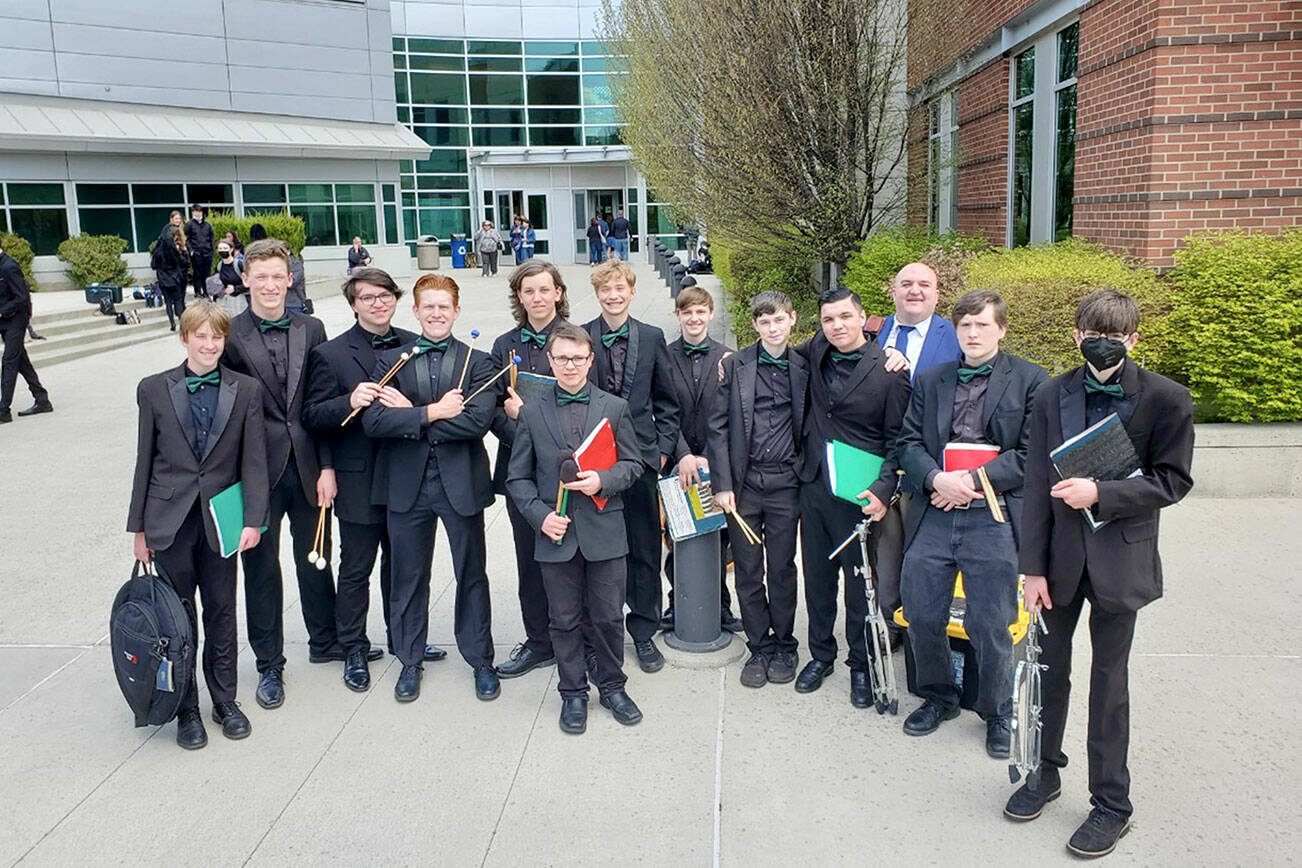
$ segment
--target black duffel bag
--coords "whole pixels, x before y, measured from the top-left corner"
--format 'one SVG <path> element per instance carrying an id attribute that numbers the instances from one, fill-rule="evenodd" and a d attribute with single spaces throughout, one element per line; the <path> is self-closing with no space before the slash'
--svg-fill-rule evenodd
<path id="1" fill-rule="evenodd" d="M 195 676 L 195 624 L 190 604 L 181 599 L 165 576 L 154 566 L 137 561 L 130 578 L 119 591 L 113 603 L 110 619 L 110 636 L 114 670 L 120 687 L 134 716 L 135 726 L 162 725 L 174 720 Z"/>

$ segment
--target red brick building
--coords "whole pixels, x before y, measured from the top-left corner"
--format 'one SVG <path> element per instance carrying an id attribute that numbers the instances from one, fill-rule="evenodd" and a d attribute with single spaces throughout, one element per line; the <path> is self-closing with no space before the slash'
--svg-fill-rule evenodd
<path id="1" fill-rule="evenodd" d="M 983 234 L 998 245 L 1038 244 L 1074 235 L 1168 267 L 1178 239 L 1200 230 L 1273 229 L 1302 224 L 1302 3 L 1297 0 L 1190 0 L 910 0 L 909 93 L 919 110 L 910 137 L 910 223 Z"/>

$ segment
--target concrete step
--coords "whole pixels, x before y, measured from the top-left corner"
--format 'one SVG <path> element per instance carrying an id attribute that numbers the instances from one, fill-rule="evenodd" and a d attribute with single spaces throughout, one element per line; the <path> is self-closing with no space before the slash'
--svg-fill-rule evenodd
<path id="1" fill-rule="evenodd" d="M 81 320 L 87 317 L 99 317 L 97 306 L 87 303 L 83 307 L 46 314 L 37 314 L 32 321 L 38 332 L 44 333 L 44 326 L 51 326 L 55 324 Z M 144 301 L 132 299 L 128 296 L 124 298 L 123 302 L 115 305 L 115 309 L 119 311 L 138 310 L 146 310 Z"/>
<path id="2" fill-rule="evenodd" d="M 103 316 L 96 312 L 86 314 L 74 319 L 66 319 L 44 324 L 34 323 L 38 333 L 52 341 L 68 339 L 92 331 L 99 331 L 111 328 L 124 328 L 116 325 L 115 317 Z M 133 311 L 141 318 L 141 324 L 151 323 L 159 319 L 166 321 L 166 311 L 161 308 L 150 309 L 143 307 L 130 308 L 120 304 L 116 309 L 121 312 Z"/>
<path id="3" fill-rule="evenodd" d="M 162 321 L 144 322 L 138 325 L 113 326 L 111 330 L 98 330 L 81 335 L 75 340 L 33 342 L 26 345 L 33 363 L 38 369 L 79 358 L 131 346 L 160 338 L 173 336 L 164 317 Z"/>

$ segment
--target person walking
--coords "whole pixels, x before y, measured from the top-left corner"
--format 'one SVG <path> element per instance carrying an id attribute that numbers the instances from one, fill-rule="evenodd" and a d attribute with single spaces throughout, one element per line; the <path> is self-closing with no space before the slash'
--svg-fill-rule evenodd
<path id="1" fill-rule="evenodd" d="M 151 255 L 150 267 L 155 271 L 158 285 L 162 292 L 171 330 L 176 332 L 178 316 L 185 311 L 185 291 L 190 264 L 189 252 L 184 232 L 179 226 L 169 225 L 166 237 L 158 240 Z"/>
<path id="2" fill-rule="evenodd" d="M 625 215 L 623 210 L 619 210 L 611 224 L 610 231 L 609 245 L 615 252 L 621 260 L 625 261 L 629 260 L 630 244 L 630 224 Z"/>
<path id="3" fill-rule="evenodd" d="M 522 248 L 524 236 L 523 218 L 516 214 L 510 233 L 510 244 L 514 254 L 516 266 L 520 264 L 524 261 Z"/>
<path id="4" fill-rule="evenodd" d="M 192 286 L 196 297 L 203 297 L 205 290 L 205 281 L 213 270 L 214 234 L 212 225 L 206 221 L 206 207 L 194 203 L 191 207 L 191 220 L 185 225 L 184 230 L 187 239 L 192 275 Z"/>
<path id="5" fill-rule="evenodd" d="M 11 406 L 18 375 L 22 374 L 35 401 L 32 407 L 18 412 L 20 417 L 53 411 L 48 392 L 41 383 L 24 346 L 24 338 L 29 326 L 32 312 L 30 291 L 19 263 L 0 247 L 0 337 L 3 341 L 3 354 L 0 358 L 0 424 L 12 422 Z"/>
<path id="6" fill-rule="evenodd" d="M 521 224 L 522 236 L 520 250 L 520 263 L 533 257 L 536 244 L 536 234 L 528 219 L 524 219 Z"/>
<path id="7" fill-rule="evenodd" d="M 607 241 L 598 218 L 595 216 L 591 218 L 587 232 L 589 256 L 589 263 L 592 268 L 598 265 L 604 260 Z"/>
<path id="8" fill-rule="evenodd" d="M 502 242 L 492 221 L 484 220 L 474 238 L 475 251 L 479 254 L 482 277 L 496 276 L 498 269 L 498 260 Z"/>

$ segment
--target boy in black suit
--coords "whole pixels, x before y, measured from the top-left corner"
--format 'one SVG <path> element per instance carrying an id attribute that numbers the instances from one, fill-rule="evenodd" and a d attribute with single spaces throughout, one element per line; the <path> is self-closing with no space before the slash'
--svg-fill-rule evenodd
<path id="1" fill-rule="evenodd" d="M 413 287 L 414 312 L 423 334 L 407 351 L 417 352 L 391 381 L 395 390 L 382 392 L 363 414 L 366 435 L 383 440 L 375 476 L 373 501 L 387 504 L 387 530 L 393 545 L 391 591 L 392 641 L 403 668 L 394 689 L 397 702 L 411 702 L 419 697 L 423 655 L 428 634 L 431 567 L 436 527 L 442 521 L 448 538 L 456 583 L 454 626 L 459 652 L 474 671 L 475 696 L 487 702 L 501 694 L 494 666 L 483 510 L 493 503 L 488 457 L 483 441 L 492 420 L 497 394 L 489 387 L 466 402 L 462 396 L 472 394 L 494 374 L 489 356 L 455 339 L 451 332 L 459 311 L 459 285 L 444 275 L 426 274 Z M 371 377 L 378 381 L 399 360 L 401 349 L 385 351 Z"/>
<path id="2" fill-rule="evenodd" d="M 742 685 L 758 688 L 769 682 L 786 684 L 795 678 L 798 642 L 793 634 L 797 597 L 796 550 L 800 483 L 795 470 L 805 421 L 804 412 L 809 375 L 804 358 L 788 349 L 788 339 L 796 320 L 793 303 L 784 293 L 769 290 L 756 295 L 752 301 L 752 321 L 760 340 L 723 360 L 717 397 L 711 409 L 710 466 L 716 504 L 728 511 L 735 511 L 763 538 L 763 546 L 751 544 L 739 533 L 732 540 L 736 586 L 750 655 L 740 675 Z"/>
<path id="3" fill-rule="evenodd" d="M 593 362 L 593 343 L 587 331 L 566 323 L 554 327 L 546 348 L 558 381 L 555 395 L 526 405 L 520 415 L 509 467 L 508 489 L 518 508 L 537 530 L 534 553 L 547 588 L 552 645 L 556 656 L 562 707 L 559 724 L 564 732 L 575 734 L 585 732 L 589 686 L 585 673 L 585 631 L 596 658 L 595 672 L 601 702 L 621 725 L 634 725 L 642 719 L 642 713 L 624 690 L 622 617 L 628 547 L 624 525 L 627 504 L 620 497 L 645 471 L 627 402 L 587 383 L 588 371 Z M 577 480 L 563 484 L 569 495 L 564 516 L 556 510 L 563 455 L 573 452 L 604 418 L 610 422 L 618 458 L 610 470 L 578 472 Z M 592 496 L 610 498 L 600 510 Z"/>
<path id="4" fill-rule="evenodd" d="M 1092 811 L 1067 844 L 1071 853 L 1087 857 L 1106 855 L 1129 829 L 1131 810 L 1127 761 L 1129 734 L 1128 659 L 1138 610 L 1162 595 L 1162 573 L 1158 550 L 1158 510 L 1181 500 L 1192 488 L 1191 466 L 1194 432 L 1191 395 L 1184 387 L 1143 369 L 1126 357 L 1138 342 L 1139 308 L 1132 298 L 1113 290 L 1098 290 L 1079 304 L 1073 336 L 1087 364 L 1047 381 L 1035 394 L 1025 475 L 1025 507 L 1020 556 L 1026 609 L 1043 612 L 1047 633 L 1042 640 L 1043 686 L 1042 772 L 1036 789 L 1025 784 L 1009 798 L 1004 815 L 1017 822 L 1038 818 L 1045 804 L 1060 795 L 1060 770 L 1067 762 L 1062 746 L 1069 701 L 1072 637 L 1084 603 L 1088 599 L 1092 662 L 1090 678 L 1087 749 Z M 1053 448 L 1115 412 L 1137 452 L 1143 475 L 1117 481 L 1096 482 L 1085 478 L 1059 479 L 1048 454 Z M 1092 532 L 1079 511 L 1088 509 L 1104 526 Z"/>
<path id="5" fill-rule="evenodd" d="M 691 484 L 699 481 L 698 470 L 710 468 L 707 457 L 711 408 L 715 400 L 719 380 L 717 373 L 720 361 L 732 353 L 725 345 L 709 337 L 708 328 L 714 313 L 714 302 L 710 293 L 696 286 L 694 282 L 684 286 L 675 298 L 675 312 L 681 327 L 681 336 L 668 345 L 668 355 L 672 364 L 673 384 L 680 412 L 680 432 L 675 456 L 680 482 L 685 490 Z M 721 628 L 734 633 L 742 631 L 742 623 L 731 611 L 731 597 L 726 582 L 726 568 L 728 561 L 728 531 L 723 530 L 720 539 L 720 574 Z M 661 620 L 660 628 L 670 632 L 674 627 L 673 596 L 674 572 L 674 549 L 666 528 L 664 541 L 668 550 L 663 569 L 670 586 L 668 605 Z"/>
<path id="6" fill-rule="evenodd" d="M 950 314 L 964 355 L 960 362 L 944 362 L 917 373 L 899 441 L 899 460 L 920 496 L 907 518 L 902 593 L 920 694 L 926 701 L 903 722 L 906 734 L 924 736 L 959 714 L 960 690 L 955 683 L 947 633 L 956 572 L 962 570 L 966 603 L 964 626 L 975 651 L 979 670 L 977 710 L 987 723 L 986 750 L 992 757 L 1007 758 L 1010 750 L 1012 643 L 1008 627 L 1016 619 L 1017 541 L 1022 512 L 1021 497 L 1032 396 L 1048 376 L 1042 368 L 999 350 L 1007 329 L 1007 306 L 996 292 L 977 290 L 957 300 Z M 998 499 L 991 507 L 976 471 L 944 469 L 946 448 L 949 443 L 994 446 L 999 450 L 982 466 Z"/>
<path id="7" fill-rule="evenodd" d="M 491 353 L 494 369 L 499 370 L 509 364 L 515 355 L 520 357 L 519 370 L 547 376 L 553 375 L 544 346 L 553 328 L 568 319 L 569 307 L 562 275 L 554 264 L 540 259 L 531 259 L 514 269 L 509 279 L 509 299 L 511 311 L 517 326 L 496 338 Z M 547 598 L 540 569 L 533 555 L 536 532 L 510 497 L 505 496 L 506 508 L 511 525 L 517 565 L 518 593 L 527 641 L 515 648 L 508 660 L 496 668 L 502 678 L 517 678 L 538 667 L 555 663 L 551 644 Z M 494 415 L 492 430 L 498 441 L 493 480 L 495 494 L 508 495 L 506 484 L 512 444 L 520 412 L 525 402 L 508 382 L 500 391 L 500 404 Z"/>
<path id="8" fill-rule="evenodd" d="M 314 348 L 310 356 L 308 392 L 303 411 L 304 424 L 330 443 L 338 487 L 334 508 L 339 523 L 340 561 L 335 604 L 335 622 L 340 644 L 346 654 L 343 677 L 346 687 L 360 693 L 370 688 L 370 676 L 367 655 L 372 651 L 366 628 L 370 594 L 370 577 L 379 551 L 380 560 L 380 584 L 385 625 L 389 630 L 390 552 L 383 505 L 372 504 L 372 489 L 377 443 L 365 434 L 360 418 L 348 416 L 371 405 L 383 390 L 370 378 L 383 352 L 413 343 L 418 335 L 391 325 L 402 291 L 384 270 L 363 266 L 354 270 L 342 289 L 357 323 L 343 334 Z M 447 652 L 431 645 L 425 649 L 425 660 L 441 660 Z"/>
<path id="9" fill-rule="evenodd" d="M 0 339 L 3 343 L 3 353 L 0 357 L 0 424 L 12 422 L 11 406 L 18 375 L 22 375 L 35 400 L 34 406 L 18 412 L 20 417 L 53 411 L 47 390 L 43 386 L 25 349 L 24 339 L 31 320 L 32 310 L 30 291 L 18 262 L 6 252 L 0 249 Z"/>
<path id="10" fill-rule="evenodd" d="M 260 680 L 254 697 L 263 708 L 276 708 L 284 703 L 284 665 L 283 583 L 279 553 L 281 523 L 288 516 L 302 612 L 309 636 L 309 662 L 320 663 L 345 659 L 335 629 L 335 587 L 330 569 L 318 570 L 310 558 L 320 505 L 331 506 L 337 490 L 328 441 L 313 438 L 302 418 L 307 389 L 308 357 L 313 348 L 327 340 L 323 324 L 313 317 L 285 310 L 285 299 L 291 280 L 289 266 L 290 250 L 282 241 L 267 238 L 250 244 L 245 252 L 244 281 L 249 291 L 249 310 L 233 318 L 222 361 L 226 367 L 257 379 L 261 384 L 271 485 L 268 530 L 261 545 L 244 553 L 246 614 L 249 642 L 256 656 Z M 325 552 L 329 550 L 330 527 L 325 528 Z"/>
<path id="11" fill-rule="evenodd" d="M 875 520 L 884 515 L 897 487 L 896 439 L 909 398 L 908 373 L 886 371 L 884 351 L 864 336 L 865 315 L 858 296 L 843 286 L 825 291 L 819 299 L 820 332 L 797 348 L 809 365 L 809 405 L 798 471 L 800 482 L 800 532 L 811 658 L 795 681 L 796 692 L 807 693 L 817 690 L 832 669 L 837 649 L 834 633 L 840 569 L 845 578 L 845 623 L 851 681 L 850 696 L 853 706 L 865 709 L 872 704 L 869 678 L 870 652 L 865 631 L 867 604 L 863 578 L 856 573 L 862 557 L 859 546 L 847 545 L 835 561 L 828 561 L 828 555 L 866 515 Z M 880 476 L 856 496 L 866 504 L 861 508 L 832 496 L 825 459 L 826 443 L 834 439 L 884 458 Z"/>
<path id="12" fill-rule="evenodd" d="M 234 559 L 223 557 L 208 506 L 208 500 L 236 482 L 242 482 L 244 519 L 238 550 L 244 552 L 258 546 L 268 509 L 268 482 L 260 386 L 255 379 L 218 367 L 231 323 L 227 314 L 212 302 L 200 301 L 189 306 L 180 317 L 180 339 L 187 352 L 184 365 L 144 378 L 138 386 L 139 423 L 137 456 L 127 528 L 134 536 L 134 554 L 141 563 L 156 559 L 162 573 L 194 613 L 197 590 L 203 601 L 203 672 L 213 703 L 212 717 L 229 739 L 242 739 L 252 731 L 248 720 L 235 702 L 237 681 L 236 570 Z M 208 743 L 199 709 L 197 684 L 192 682 L 178 715 L 177 743 L 184 749 L 199 749 Z"/>
<path id="13" fill-rule="evenodd" d="M 614 258 L 592 270 L 591 280 L 603 314 L 585 325 L 595 346 L 595 364 L 590 367 L 589 380 L 601 389 L 627 401 L 644 471 L 622 497 L 627 508 L 626 526 L 629 555 L 627 575 L 627 630 L 632 638 L 638 662 L 644 672 L 659 672 L 665 661 L 653 638 L 661 619 L 660 553 L 661 547 L 657 485 L 659 475 L 676 453 L 679 434 L 678 404 L 674 391 L 667 347 L 662 330 L 631 318 L 628 311 L 635 293 L 636 275 L 627 263 Z"/>

